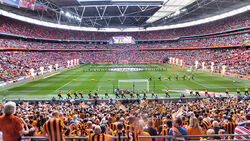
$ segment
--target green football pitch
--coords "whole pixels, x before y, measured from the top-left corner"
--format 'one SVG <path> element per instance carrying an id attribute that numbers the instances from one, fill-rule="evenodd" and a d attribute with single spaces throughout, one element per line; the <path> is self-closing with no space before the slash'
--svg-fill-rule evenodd
<path id="1" fill-rule="evenodd" d="M 164 67 L 168 69 L 163 71 L 151 71 L 121 72 L 95 72 L 83 71 L 95 67 L 114 67 L 114 65 L 83 65 L 78 68 L 70 70 L 65 70 L 61 72 L 47 76 L 44 78 L 38 78 L 35 80 L 28 80 L 24 82 L 20 82 L 0 89 L 0 99 L 6 97 L 9 99 L 50 99 L 53 97 L 57 97 L 58 92 L 62 90 L 62 95 L 65 99 L 67 91 L 71 90 L 72 96 L 76 89 L 79 93 L 82 89 L 84 93 L 84 98 L 87 99 L 90 91 L 94 94 L 97 89 L 99 92 L 99 97 L 104 97 L 104 93 L 108 91 L 110 97 L 115 98 L 114 94 L 114 89 L 120 87 L 120 89 L 126 88 L 127 89 L 136 91 L 140 91 L 142 97 L 142 90 L 148 88 L 149 92 L 146 93 L 151 97 L 151 93 L 154 89 L 156 95 L 160 98 L 165 96 L 165 90 L 169 89 L 171 97 L 179 97 L 180 93 L 179 91 L 183 91 L 192 89 L 194 90 L 205 91 L 206 89 L 211 93 L 215 92 L 218 93 L 224 93 L 226 88 L 230 89 L 230 94 L 236 94 L 236 89 L 239 88 L 241 89 L 241 93 L 243 93 L 245 88 L 250 88 L 249 80 L 240 79 L 229 76 L 221 77 L 220 74 L 216 74 L 216 73 L 212 75 L 208 72 L 194 71 L 190 71 L 188 67 L 183 69 L 179 67 L 163 64 L 155 64 L 159 69 Z M 146 80 L 152 76 L 152 81 L 148 81 L 150 82 L 147 88 L 147 82 L 133 83 L 134 80 L 142 79 Z M 194 74 L 194 79 L 187 80 L 183 80 L 182 78 L 184 74 L 190 78 Z M 118 83 L 119 80 L 127 80 L 132 82 Z M 158 76 L 162 76 L 162 81 L 158 80 Z M 166 79 L 171 75 L 171 81 Z M 176 75 L 180 76 L 178 80 L 176 80 Z M 121 68 L 125 65 L 120 65 Z M 186 94 L 187 96 L 190 94 Z"/>

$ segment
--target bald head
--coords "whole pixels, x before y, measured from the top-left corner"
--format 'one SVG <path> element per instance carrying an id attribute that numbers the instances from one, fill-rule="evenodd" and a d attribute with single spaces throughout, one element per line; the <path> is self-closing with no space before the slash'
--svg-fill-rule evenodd
<path id="1" fill-rule="evenodd" d="M 93 122 L 89 121 L 86 123 L 88 128 L 92 128 L 92 123 Z"/>
<path id="2" fill-rule="evenodd" d="M 212 125 L 214 126 L 212 127 L 220 127 L 218 121 L 213 121 Z"/>

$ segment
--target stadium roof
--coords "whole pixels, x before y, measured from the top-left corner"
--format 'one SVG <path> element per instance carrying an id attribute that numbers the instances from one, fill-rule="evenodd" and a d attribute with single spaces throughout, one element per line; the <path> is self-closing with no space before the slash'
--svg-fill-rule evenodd
<path id="1" fill-rule="evenodd" d="M 196 22 L 202 19 L 207 19 L 204 21 L 209 22 L 208 18 L 242 8 L 243 7 L 248 7 L 244 11 L 250 10 L 250 0 L 136 0 L 138 1 L 130 0 L 38 0 L 36 1 L 46 6 L 46 10 L 35 10 L 11 7 L 6 5 L 0 5 L 0 9 L 13 13 L 41 21 L 51 22 L 51 27 L 61 27 L 52 24 L 59 24 L 63 27 L 75 26 L 69 29 L 77 30 L 78 28 L 96 31 L 134 31 L 156 30 L 170 28 L 181 27 L 185 25 L 189 22 L 194 22 L 197 24 L 205 23 L 201 21 Z M 223 17 L 231 16 L 238 13 L 234 11 L 234 14 L 229 15 Z M 34 23 L 38 25 L 42 23 Z M 0 14 L 4 15 L 2 11 Z M 18 16 L 11 16 L 15 18 Z M 217 20 L 214 17 L 213 20 Z"/>

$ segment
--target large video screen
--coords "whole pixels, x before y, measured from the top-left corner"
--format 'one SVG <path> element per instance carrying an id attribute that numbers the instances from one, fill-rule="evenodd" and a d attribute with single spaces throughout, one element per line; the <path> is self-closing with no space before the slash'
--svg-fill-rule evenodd
<path id="1" fill-rule="evenodd" d="M 115 36 L 111 38 L 110 43 L 111 44 L 135 44 L 135 40 L 130 36 Z"/>

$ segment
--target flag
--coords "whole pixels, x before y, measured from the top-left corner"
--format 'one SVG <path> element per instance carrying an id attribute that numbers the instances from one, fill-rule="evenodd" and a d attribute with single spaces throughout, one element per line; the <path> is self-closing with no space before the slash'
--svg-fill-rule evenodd
<path id="1" fill-rule="evenodd" d="M 34 9 L 37 10 L 47 10 L 47 6 L 41 3 L 36 1 L 35 4 L 35 5 Z"/>
<path id="2" fill-rule="evenodd" d="M 19 7 L 19 0 L 1 0 L 3 4 L 4 3 L 12 6 Z"/>
<path id="3" fill-rule="evenodd" d="M 35 1 L 37 0 L 19 0 L 19 7 L 33 9 L 34 10 L 35 5 Z"/>

